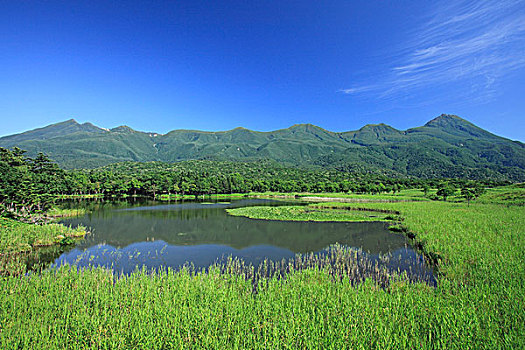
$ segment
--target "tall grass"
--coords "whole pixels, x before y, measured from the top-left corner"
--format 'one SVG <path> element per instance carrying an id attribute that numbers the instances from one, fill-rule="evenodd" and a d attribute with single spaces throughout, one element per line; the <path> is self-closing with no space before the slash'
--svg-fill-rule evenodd
<path id="1" fill-rule="evenodd" d="M 67 267 L 21 277 L 3 277 L 0 284 L 0 348 L 95 348 L 118 349 L 141 348 L 240 348 L 267 349 L 271 348 L 384 349 L 464 349 L 525 348 L 525 238 L 525 215 L 524 207 L 476 204 L 433 202 L 387 203 L 350 204 L 356 208 L 378 209 L 399 212 L 404 219 L 402 224 L 428 256 L 438 263 L 440 274 L 437 286 L 398 280 L 383 287 L 371 278 L 355 286 L 347 275 L 336 281 L 328 268 L 310 267 L 287 273 L 285 279 L 276 274 L 260 280 L 255 294 L 252 281 L 237 273 L 227 273 L 214 266 L 207 271 L 173 270 L 149 273 L 144 269 L 128 276 L 117 277 L 110 271 L 99 268 L 79 270 Z"/>
<path id="2" fill-rule="evenodd" d="M 37 247 L 48 246 L 59 243 L 65 238 L 82 237 L 86 234 L 86 228 L 81 226 L 74 228 L 55 223 L 39 225 L 19 222 L 11 219 L 0 217 L 0 254 L 13 253 L 29 251 Z"/>
<path id="3" fill-rule="evenodd" d="M 522 183 L 513 185 L 499 187 L 488 189 L 486 193 L 480 197 L 477 201 L 485 204 L 489 203 L 496 203 L 501 204 L 512 205 L 525 206 L 525 185 Z"/>
<path id="4" fill-rule="evenodd" d="M 76 208 L 72 209 L 66 208 L 61 208 L 55 207 L 46 212 L 47 216 L 52 218 L 65 217 L 69 217 L 80 216 L 84 215 L 89 211 L 85 208 Z"/>
<path id="5" fill-rule="evenodd" d="M 5 275 L 18 275 L 26 272 L 28 261 L 32 260 L 30 253 L 41 247 L 45 247 L 55 245 L 65 245 L 73 243 L 75 238 L 80 238 L 86 235 L 87 232 L 85 227 L 81 226 L 73 228 L 54 223 L 41 225 L 24 223 L 14 220 L 8 218 L 0 217 L 0 276 Z"/>
<path id="6" fill-rule="evenodd" d="M 210 268 L 216 269 L 223 274 L 231 274 L 242 276 L 246 281 L 251 281 L 255 292 L 257 292 L 257 286 L 269 278 L 285 279 L 298 272 L 310 270 L 321 270 L 332 278 L 334 282 L 347 281 L 355 286 L 368 280 L 373 281 L 378 287 L 385 288 L 392 283 L 401 281 L 408 282 L 423 282 L 434 286 L 435 281 L 423 259 L 408 262 L 401 256 L 396 256 L 390 253 L 381 255 L 377 258 L 373 258 L 360 249 L 345 247 L 339 244 L 335 244 L 318 253 L 299 254 L 292 258 L 279 261 L 265 260 L 258 265 L 247 264 L 241 259 L 229 257 L 226 261 L 215 264 Z M 402 265 L 408 265 L 407 269 L 401 270 Z M 190 265 L 189 271 L 193 271 Z"/>

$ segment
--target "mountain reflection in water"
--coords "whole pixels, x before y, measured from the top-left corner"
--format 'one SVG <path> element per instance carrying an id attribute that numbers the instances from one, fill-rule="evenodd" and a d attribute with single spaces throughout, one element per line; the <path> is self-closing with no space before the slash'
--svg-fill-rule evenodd
<path id="1" fill-rule="evenodd" d="M 335 243 L 350 247 L 360 248 L 373 259 L 379 255 L 389 253 L 403 261 L 401 269 L 413 262 L 422 265 L 422 257 L 408 247 L 406 237 L 388 231 L 385 223 L 379 222 L 355 223 L 333 222 L 300 222 L 257 220 L 227 215 L 225 208 L 265 205 L 278 206 L 299 203 L 258 199 L 242 199 L 229 202 L 201 202 L 191 201 L 171 203 L 160 202 L 118 203 L 99 203 L 91 213 L 81 217 L 65 219 L 61 223 L 74 226 L 81 224 L 90 228 L 91 233 L 73 249 L 62 254 L 54 261 L 54 265 L 73 264 L 80 266 L 97 265 L 109 267 L 124 273 L 130 273 L 137 267 L 155 268 L 166 267 L 178 268 L 188 262 L 196 267 L 206 267 L 229 256 L 240 258 L 248 263 L 257 264 L 266 259 L 277 260 L 292 258 L 299 253 L 319 252 Z"/>

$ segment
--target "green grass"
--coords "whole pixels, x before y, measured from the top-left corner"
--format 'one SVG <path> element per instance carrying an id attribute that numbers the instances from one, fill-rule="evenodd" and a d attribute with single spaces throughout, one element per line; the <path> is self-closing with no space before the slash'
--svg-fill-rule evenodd
<path id="1" fill-rule="evenodd" d="M 184 194 L 186 195 L 180 194 L 165 194 L 155 195 L 155 199 L 163 201 L 179 200 L 184 199 L 189 199 L 193 200 L 197 198 L 198 199 L 218 199 L 239 198 L 243 198 L 251 195 L 247 193 L 233 193 L 231 194 L 216 194 L 194 195 Z"/>
<path id="2" fill-rule="evenodd" d="M 69 238 L 82 237 L 87 233 L 84 227 L 71 228 L 63 225 L 54 223 L 39 225 L 19 222 L 8 218 L 0 217 L 0 255 L 31 251 L 33 249 L 37 247 L 49 246 L 55 244 L 60 244 L 64 239 Z"/>
<path id="3" fill-rule="evenodd" d="M 482 203 L 495 203 L 511 205 L 516 205 L 525 206 L 525 191 L 524 184 L 516 184 L 518 185 L 505 186 L 488 189 L 486 193 L 477 200 L 475 201 Z"/>
<path id="4" fill-rule="evenodd" d="M 298 195 L 301 197 L 312 197 L 335 198 L 353 200 L 360 200 L 373 202 L 376 201 L 428 201 L 429 199 L 425 197 L 423 191 L 416 189 L 411 189 L 409 190 L 403 190 L 395 194 L 390 193 L 372 194 L 337 193 L 326 193 L 304 194 Z"/>
<path id="5" fill-rule="evenodd" d="M 104 198 L 105 195 L 101 193 L 97 193 L 99 194 L 67 194 L 57 195 L 57 198 L 60 199 L 83 199 L 100 198 Z"/>
<path id="6" fill-rule="evenodd" d="M 304 192 L 257 192 L 222 194 L 199 195 L 198 198 L 241 198 L 248 197 L 271 198 L 290 198 L 315 197 L 349 199 L 356 199 L 365 201 L 427 201 L 429 200 L 420 189 L 405 189 L 395 194 L 389 193 L 373 194 L 360 194 L 337 192 L 316 193 Z M 164 200 L 195 199 L 195 195 L 169 194 L 158 194 L 155 199 Z M 434 193 L 437 191 L 432 189 L 429 193 Z"/>
<path id="7" fill-rule="evenodd" d="M 75 240 L 84 237 L 87 233 L 86 228 L 82 226 L 74 228 L 68 227 L 61 224 L 51 223 L 41 225 L 24 223 L 8 218 L 0 217 L 0 276 L 17 276 L 27 272 L 29 261 L 37 258 L 42 247 L 56 246 L 59 247 L 69 245 L 75 243 Z"/>
<path id="8" fill-rule="evenodd" d="M 88 212 L 87 209 L 83 208 L 68 209 L 64 208 L 60 208 L 54 207 L 46 212 L 47 216 L 56 218 L 61 217 L 69 217 L 80 216 L 84 215 Z"/>
<path id="9" fill-rule="evenodd" d="M 433 294 L 429 287 L 420 285 L 410 288 L 411 293 L 406 293 L 407 285 L 398 285 L 387 292 L 379 290 L 369 283 L 355 289 L 348 282 L 334 283 L 324 271 L 311 270 L 295 274 L 285 281 L 274 279 L 267 280 L 254 295 L 248 283 L 233 274 L 224 275 L 214 270 L 207 274 L 192 275 L 183 271 L 149 275 L 141 272 L 116 280 L 111 274 L 100 269 L 86 270 L 82 272 L 63 268 L 55 273 L 48 272 L 39 277 L 2 281 L 0 320 L 3 326 L 0 338 L 3 348 L 96 348 L 119 349 L 142 348 L 154 349 L 169 348 L 226 348 L 257 349 L 280 348 L 324 348 L 331 349 L 383 347 L 392 347 L 392 339 L 405 342 L 407 346 L 417 347 L 432 343 L 427 334 L 432 321 L 442 321 L 425 312 L 426 304 L 433 301 Z M 418 311 L 422 314 L 422 321 L 415 317 Z"/>
<path id="10" fill-rule="evenodd" d="M 415 235 L 415 241 L 427 255 L 438 264 L 439 275 L 437 288 L 433 288 L 421 283 L 396 282 L 383 289 L 370 280 L 355 287 L 346 279 L 336 283 L 326 270 L 313 268 L 289 273 L 285 279 L 272 278 L 262 281 L 254 294 L 252 283 L 237 273 L 223 273 L 213 269 L 208 273 L 191 273 L 187 271 L 148 273 L 141 271 L 126 277 L 117 277 L 110 272 L 99 268 L 80 271 L 65 267 L 38 275 L 0 278 L 0 345 L 2 349 L 29 348 L 97 348 L 118 349 L 141 348 L 251 348 L 406 349 L 525 349 L 525 230 L 525 207 L 517 205 L 510 206 L 474 202 L 470 204 L 439 202 L 362 203 L 337 203 L 342 206 L 399 212 L 406 230 Z"/>
<path id="11" fill-rule="evenodd" d="M 265 206 L 247 207 L 231 209 L 225 209 L 229 214 L 235 216 L 242 216 L 254 219 L 274 220 L 295 221 L 333 221 L 356 222 L 379 221 L 389 220 L 390 216 L 385 213 L 374 211 L 364 211 L 344 210 L 332 209 L 311 205 L 309 206 L 287 206 L 269 207 Z"/>

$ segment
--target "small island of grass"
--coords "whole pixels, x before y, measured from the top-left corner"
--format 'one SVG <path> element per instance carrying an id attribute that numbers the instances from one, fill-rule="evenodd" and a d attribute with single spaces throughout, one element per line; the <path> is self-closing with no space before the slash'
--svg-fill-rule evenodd
<path id="1" fill-rule="evenodd" d="M 81 208 L 67 209 L 63 208 L 54 207 L 52 208 L 46 212 L 46 216 L 50 218 L 75 217 L 84 215 L 88 212 L 86 208 Z"/>
<path id="2" fill-rule="evenodd" d="M 289 221 L 308 221 L 331 222 L 335 221 L 346 222 L 362 222 L 385 221 L 391 221 L 392 217 L 387 213 L 376 211 L 362 211 L 343 209 L 326 208 L 321 206 L 307 205 L 309 206 L 282 206 L 274 207 L 268 206 L 246 207 L 231 209 L 227 209 L 228 214 L 235 216 L 241 216 L 253 219 Z"/>
<path id="3" fill-rule="evenodd" d="M 64 244 L 70 241 L 67 239 L 82 238 L 87 234 L 86 228 L 82 226 L 74 228 L 68 227 L 61 224 L 53 223 L 38 225 L 20 222 L 9 218 L 0 218 L 0 255 L 14 253 L 28 252 L 38 247 L 50 246 L 56 244 Z"/>

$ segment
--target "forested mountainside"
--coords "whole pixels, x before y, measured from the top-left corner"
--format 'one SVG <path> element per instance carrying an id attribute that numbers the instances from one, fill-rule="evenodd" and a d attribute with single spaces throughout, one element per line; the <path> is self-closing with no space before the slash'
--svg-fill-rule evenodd
<path id="1" fill-rule="evenodd" d="M 192 130 L 175 130 L 165 134 L 136 131 L 126 125 L 107 130 L 88 123 L 80 124 L 73 119 L 22 133 L 0 138 L 0 147 L 26 149 L 31 157 L 41 152 L 46 154 L 64 168 L 93 168 L 123 161 L 158 161 L 171 162 L 202 159 L 215 160 L 246 160 L 269 159 L 285 164 L 307 167 L 319 167 L 349 171 L 378 173 L 403 176 L 414 176 L 424 178 L 453 177 L 521 181 L 525 181 L 525 145 L 490 133 L 457 116 L 451 115 L 441 115 L 422 126 L 402 131 L 383 124 L 367 125 L 356 131 L 332 132 L 310 124 L 301 124 L 270 132 L 261 132 L 240 128 L 227 131 L 211 132 Z"/>

